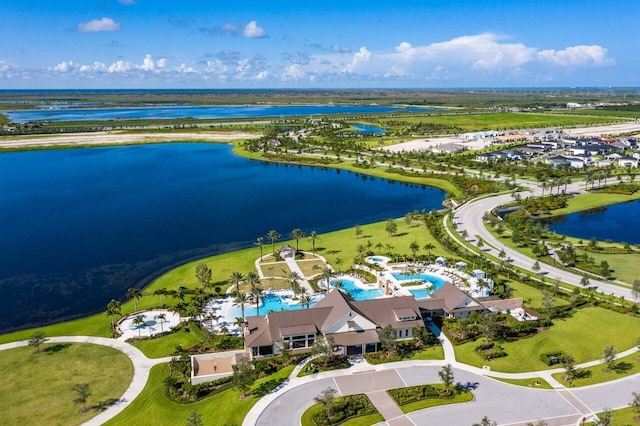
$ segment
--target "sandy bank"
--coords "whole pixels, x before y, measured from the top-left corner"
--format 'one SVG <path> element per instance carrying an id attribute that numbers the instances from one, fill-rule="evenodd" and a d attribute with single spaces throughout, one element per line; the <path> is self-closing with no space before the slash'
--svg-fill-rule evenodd
<path id="1" fill-rule="evenodd" d="M 81 133 L 54 135 L 38 136 L 14 137 L 7 139 L 0 139 L 0 148 L 22 148 L 64 146 L 108 145 L 127 144 L 137 144 L 178 141 L 222 142 L 243 139 L 255 139 L 262 135 L 243 132 L 210 132 L 186 133 L 182 132 L 164 133 L 148 133 L 130 134 L 119 132 L 96 132 L 94 133 Z"/>

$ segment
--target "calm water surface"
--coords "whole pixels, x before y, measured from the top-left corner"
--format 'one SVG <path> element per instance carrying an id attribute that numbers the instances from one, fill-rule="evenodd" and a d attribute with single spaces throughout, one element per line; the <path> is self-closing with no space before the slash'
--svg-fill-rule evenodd
<path id="1" fill-rule="evenodd" d="M 637 223 L 640 216 L 640 199 L 629 202 L 612 205 L 548 219 L 544 222 L 549 224 L 549 229 L 558 233 L 588 240 L 595 236 L 600 242 L 609 239 L 619 242 L 625 241 L 631 244 L 640 244 L 640 228 Z"/>
<path id="2" fill-rule="evenodd" d="M 32 121 L 94 121 L 111 120 L 197 118 L 201 119 L 280 116 L 307 116 L 325 114 L 358 114 L 387 113 L 395 111 L 434 111 L 438 108 L 406 108 L 386 106 L 376 106 L 354 105 L 345 106 L 337 105 L 307 105 L 285 106 L 175 106 L 116 108 L 112 107 L 100 108 L 59 108 L 10 111 L 3 112 L 12 122 L 21 123 Z"/>
<path id="3" fill-rule="evenodd" d="M 157 145 L 6 153 L 0 155 L 0 321 L 0 330 L 101 311 L 111 298 L 123 298 L 128 288 L 145 281 L 162 269 L 186 259 L 248 246 L 272 228 L 286 236 L 294 227 L 308 233 L 313 229 L 319 233 L 404 215 L 408 211 L 441 207 L 445 193 L 433 188 L 395 183 L 352 173 L 316 168 L 268 164 L 235 156 L 228 145 L 202 144 L 165 144 Z"/>

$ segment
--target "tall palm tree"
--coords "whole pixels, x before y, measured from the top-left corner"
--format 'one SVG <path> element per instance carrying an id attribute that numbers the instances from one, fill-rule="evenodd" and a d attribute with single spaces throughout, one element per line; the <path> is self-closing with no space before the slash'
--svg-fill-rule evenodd
<path id="1" fill-rule="evenodd" d="M 121 302 L 115 299 L 113 299 L 108 303 L 107 307 L 107 311 L 106 312 L 107 316 L 111 316 L 111 322 L 112 336 L 115 336 L 115 317 L 116 315 L 120 316 L 121 314 Z"/>
<path id="2" fill-rule="evenodd" d="M 262 297 L 262 290 L 263 290 L 262 286 L 258 283 L 252 283 L 251 286 L 250 293 L 256 304 L 256 313 L 258 317 L 259 315 L 259 307 Z"/>
<path id="3" fill-rule="evenodd" d="M 431 261 L 432 255 L 432 250 L 436 249 L 435 248 L 435 245 L 431 243 L 426 243 L 423 249 L 427 251 L 428 255 L 429 262 Z"/>
<path id="4" fill-rule="evenodd" d="M 413 254 L 413 259 L 415 262 L 416 255 L 420 248 L 419 244 L 415 241 L 412 241 L 409 247 Z"/>
<path id="5" fill-rule="evenodd" d="M 376 250 L 380 251 L 384 248 L 384 244 L 380 242 L 378 242 L 375 246 Z"/>
<path id="6" fill-rule="evenodd" d="M 334 261 L 337 267 L 338 267 L 338 271 L 341 272 L 341 266 L 344 262 L 342 258 L 338 257 L 336 257 L 335 261 Z"/>
<path id="7" fill-rule="evenodd" d="M 233 301 L 233 305 L 236 306 L 240 306 L 241 310 L 241 314 L 244 322 L 245 314 L 245 306 L 249 301 L 249 297 L 247 293 L 237 293 L 234 298 Z"/>
<path id="8" fill-rule="evenodd" d="M 257 284 L 260 284 L 260 279 L 258 275 L 255 271 L 250 271 L 245 275 L 244 280 L 244 281 L 252 287 Z"/>
<path id="9" fill-rule="evenodd" d="M 290 236 L 291 238 L 296 240 L 296 251 L 300 250 L 299 249 L 299 240 L 305 236 L 304 232 L 301 229 L 297 228 L 290 233 Z"/>
<path id="10" fill-rule="evenodd" d="M 142 290 L 141 290 L 137 288 L 129 288 L 127 292 L 127 298 L 134 301 L 134 312 L 137 312 L 137 302 L 142 296 Z"/>
<path id="11" fill-rule="evenodd" d="M 264 238 L 262 237 L 258 237 L 255 242 L 254 245 L 256 245 L 259 247 L 260 251 L 260 259 L 262 262 L 263 254 Z"/>
<path id="12" fill-rule="evenodd" d="M 233 271 L 229 279 L 229 283 L 233 286 L 235 286 L 235 289 L 236 293 L 239 293 L 239 286 L 243 281 L 245 279 L 244 275 L 241 272 Z"/>
<path id="13" fill-rule="evenodd" d="M 271 241 L 272 249 L 272 254 L 275 255 L 275 241 L 277 241 L 281 236 L 278 232 L 274 230 L 270 230 L 266 235 L 267 238 Z"/>
<path id="14" fill-rule="evenodd" d="M 316 252 L 316 241 L 318 238 L 318 236 L 315 230 L 314 230 L 310 232 L 309 237 L 312 243 L 312 249 L 314 256 Z"/>
<path id="15" fill-rule="evenodd" d="M 154 295 L 159 295 L 160 297 L 161 307 L 164 307 L 163 298 L 163 296 L 167 296 L 168 294 L 166 287 L 161 289 L 158 289 L 154 291 Z"/>
<path id="16" fill-rule="evenodd" d="M 299 300 L 302 306 L 306 306 L 307 310 L 308 309 L 310 308 L 310 304 L 312 300 L 311 296 L 308 293 L 304 292 L 299 298 Z"/>
<path id="17" fill-rule="evenodd" d="M 137 328 L 139 332 L 139 337 L 141 337 L 141 326 L 146 323 L 142 315 L 137 315 L 132 322 Z"/>
<path id="18" fill-rule="evenodd" d="M 298 280 L 303 279 L 297 271 L 290 271 L 287 275 L 286 279 L 290 281 L 292 290 L 294 293 L 294 295 L 298 293 L 297 289 L 298 285 Z"/>
<path id="19" fill-rule="evenodd" d="M 326 290 L 328 291 L 330 287 L 330 282 L 331 278 L 335 275 L 333 271 L 330 268 L 326 267 L 322 270 L 321 274 L 321 278 L 326 281 Z"/>
<path id="20" fill-rule="evenodd" d="M 161 328 L 161 333 L 163 333 L 163 324 L 165 320 L 166 322 L 166 315 L 165 313 L 161 313 L 155 317 L 157 318 L 155 319 L 159 320 Z"/>

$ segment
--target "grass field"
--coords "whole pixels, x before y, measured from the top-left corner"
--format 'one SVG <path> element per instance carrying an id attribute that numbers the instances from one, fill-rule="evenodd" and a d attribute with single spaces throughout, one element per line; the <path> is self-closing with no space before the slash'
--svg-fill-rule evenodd
<path id="1" fill-rule="evenodd" d="M 490 361 L 486 361 L 474 352 L 474 348 L 479 344 L 480 340 L 473 342 L 468 342 L 455 347 L 457 361 L 480 367 L 488 364 L 493 371 L 513 372 L 525 372 L 552 368 L 545 365 L 539 358 L 540 354 L 557 351 L 562 351 L 573 356 L 577 364 L 600 359 L 605 346 L 613 344 L 619 352 L 635 346 L 637 339 L 640 335 L 640 319 L 620 314 L 600 308 L 593 308 L 589 307 L 578 310 L 573 317 L 565 319 L 555 319 L 552 327 L 531 337 L 521 339 L 511 342 L 500 342 L 509 356 Z"/>
<path id="2" fill-rule="evenodd" d="M 582 369 L 581 371 L 588 372 L 587 377 L 575 379 L 571 385 L 574 387 L 578 387 L 601 383 L 618 379 L 640 372 L 640 353 L 635 352 L 625 357 L 618 359 L 616 364 L 621 364 L 623 368 L 618 371 L 604 371 L 606 368 L 605 364 L 601 364 L 591 367 Z M 557 373 L 552 376 L 559 382 L 564 384 L 565 373 Z"/>
<path id="3" fill-rule="evenodd" d="M 92 410 L 82 414 L 79 410 L 83 405 L 76 405 L 73 401 L 78 396 L 72 388 L 77 383 L 88 383 L 92 395 L 88 398 L 87 406 L 93 405 L 100 401 L 120 397 L 128 387 L 133 376 L 133 367 L 127 356 L 115 349 L 98 345 L 84 344 L 46 344 L 41 347 L 42 352 L 37 354 L 32 346 L 3 351 L 0 355 L 0 368 L 3 373 L 3 379 L 0 383 L 0 423 L 20 425 L 73 425 L 83 423 L 94 416 L 99 412 Z"/>
<path id="4" fill-rule="evenodd" d="M 611 425 L 618 426 L 636 426 L 640 424 L 640 415 L 634 411 L 631 407 L 624 408 L 612 411 Z M 594 422 L 584 423 L 585 426 L 590 425 L 594 425 Z"/>
<path id="5" fill-rule="evenodd" d="M 158 338 L 135 341 L 132 344 L 143 352 L 148 358 L 160 358 L 173 355 L 176 350 L 176 346 L 180 345 L 184 348 L 189 348 L 201 342 L 184 328 L 180 330 L 175 332 Z"/>
<path id="6" fill-rule="evenodd" d="M 528 113 L 486 113 L 484 114 L 458 114 L 434 115 L 427 117 L 392 118 L 388 119 L 372 120 L 383 127 L 390 127 L 389 122 L 412 124 L 419 123 L 431 123 L 455 127 L 464 132 L 488 130 L 518 129 L 544 127 L 559 127 L 573 125 L 595 125 L 626 120 L 613 117 L 571 115 Z"/>
<path id="7" fill-rule="evenodd" d="M 621 281 L 631 284 L 636 280 L 640 278 L 640 253 L 618 254 L 613 254 L 595 253 L 590 251 L 586 253 L 595 260 L 596 264 L 599 264 L 603 261 L 607 261 L 610 267 L 613 271 L 612 276 Z M 577 248 L 576 253 L 580 255 L 585 252 Z"/>
<path id="8" fill-rule="evenodd" d="M 218 425 L 223 426 L 240 425 L 248 412 L 259 398 L 251 395 L 245 399 L 241 399 L 241 393 L 234 389 L 225 391 L 194 403 L 182 404 L 171 401 L 165 396 L 163 380 L 168 376 L 169 370 L 167 364 L 160 364 L 152 368 L 149 380 L 140 396 L 123 411 L 104 425 L 165 425 L 169 426 L 185 424 L 187 418 L 192 410 L 196 410 L 200 414 L 205 425 Z M 256 381 L 256 386 L 265 381 L 283 377 L 288 377 L 294 367 L 290 366 L 267 378 Z"/>
<path id="9" fill-rule="evenodd" d="M 634 200 L 640 198 L 640 191 L 631 195 L 599 193 L 588 193 L 572 197 L 567 200 L 567 206 L 563 208 L 552 211 L 553 216 L 565 215 L 571 213 L 587 210 L 593 208 Z"/>
<path id="10" fill-rule="evenodd" d="M 547 381 L 542 378 L 517 379 L 510 379 L 495 377 L 487 376 L 493 379 L 498 381 L 514 385 L 536 389 L 554 389 Z"/>

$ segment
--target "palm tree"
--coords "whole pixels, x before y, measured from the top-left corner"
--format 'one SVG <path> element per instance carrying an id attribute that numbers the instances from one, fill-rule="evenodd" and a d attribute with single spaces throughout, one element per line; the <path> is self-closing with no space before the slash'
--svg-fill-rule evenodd
<path id="1" fill-rule="evenodd" d="M 310 232 L 309 237 L 312 243 L 312 249 L 314 256 L 316 252 L 316 241 L 318 238 L 317 234 L 315 230 L 314 230 Z"/>
<path id="2" fill-rule="evenodd" d="M 299 240 L 305 236 L 304 232 L 298 228 L 295 228 L 290 234 L 291 238 L 296 240 L 296 251 L 300 250 L 299 249 Z"/>
<path id="3" fill-rule="evenodd" d="M 239 291 L 239 286 L 243 281 L 245 279 L 244 275 L 241 272 L 233 271 L 229 279 L 229 283 L 233 286 L 235 286 L 235 290 L 237 294 Z"/>
<path id="4" fill-rule="evenodd" d="M 432 254 L 432 250 L 436 249 L 435 248 L 435 245 L 431 243 L 427 243 L 423 248 L 427 251 L 428 255 L 429 262 L 431 262 Z"/>
<path id="5" fill-rule="evenodd" d="M 166 319 L 166 314 L 164 313 L 159 313 L 161 314 L 157 315 L 156 319 L 158 319 L 160 323 L 161 329 L 161 333 L 163 333 L 163 323 Z"/>
<path id="6" fill-rule="evenodd" d="M 341 272 L 340 266 L 344 263 L 342 259 L 340 257 L 336 257 L 335 262 L 336 266 L 338 267 L 338 271 Z"/>
<path id="7" fill-rule="evenodd" d="M 260 279 L 258 275 L 255 271 L 250 271 L 245 275 L 244 279 L 245 283 L 249 284 L 252 288 L 255 285 L 260 283 Z"/>
<path id="8" fill-rule="evenodd" d="M 308 309 L 310 308 L 310 304 L 312 300 L 311 296 L 308 293 L 304 292 L 299 298 L 301 305 L 306 307 Z"/>
<path id="9" fill-rule="evenodd" d="M 145 321 L 143 316 L 141 315 L 137 315 L 132 322 L 137 328 L 139 332 L 139 337 L 141 337 L 141 326 L 145 324 Z"/>
<path id="10" fill-rule="evenodd" d="M 415 261 L 416 255 L 420 248 L 419 244 L 415 241 L 412 241 L 409 247 L 413 254 L 414 261 Z"/>
<path id="11" fill-rule="evenodd" d="M 241 310 L 242 319 L 244 322 L 244 318 L 245 306 L 249 301 L 249 297 L 247 293 L 237 293 L 234 298 L 233 301 L 233 305 L 236 306 L 240 306 Z"/>
<path id="12" fill-rule="evenodd" d="M 303 279 L 297 271 L 290 271 L 287 275 L 286 279 L 290 281 L 292 290 L 295 296 L 298 293 L 297 289 L 298 285 L 298 280 Z"/>
<path id="13" fill-rule="evenodd" d="M 114 299 L 113 299 L 108 303 L 107 308 L 107 313 L 106 311 L 107 316 L 111 316 L 111 322 L 112 336 L 115 336 L 115 316 L 117 315 L 121 315 L 121 304 L 118 300 Z"/>
<path id="14" fill-rule="evenodd" d="M 256 242 L 254 244 L 258 246 L 260 250 L 260 259 L 262 262 L 263 254 L 264 238 L 262 237 L 258 237 L 256 240 Z"/>
<path id="15" fill-rule="evenodd" d="M 267 238 L 271 241 L 272 249 L 272 254 L 275 255 L 275 241 L 279 239 L 281 236 L 278 232 L 274 230 L 270 230 L 266 235 Z"/>
<path id="16" fill-rule="evenodd" d="M 326 284 L 326 290 L 328 291 L 330 287 L 330 282 L 331 278 L 335 275 L 333 271 L 330 268 L 326 267 L 322 270 L 321 275 L 321 279 L 325 280 Z"/>
<path id="17" fill-rule="evenodd" d="M 384 247 L 384 244 L 380 242 L 378 242 L 375 246 L 375 247 L 377 251 L 381 251 Z"/>
<path id="18" fill-rule="evenodd" d="M 127 292 L 127 298 L 134 301 L 134 311 L 137 312 L 137 302 L 142 296 L 142 292 L 140 289 L 136 288 L 129 288 Z"/>
<path id="19" fill-rule="evenodd" d="M 260 283 L 252 283 L 250 293 L 256 304 L 256 312 L 258 317 L 259 315 L 259 306 L 261 301 L 263 288 L 258 284 Z"/>
<path id="20" fill-rule="evenodd" d="M 167 296 L 168 293 L 166 288 L 161 288 L 163 289 L 158 289 L 154 291 L 154 295 L 159 295 L 160 297 L 161 307 L 164 307 L 163 298 L 163 296 Z"/>

